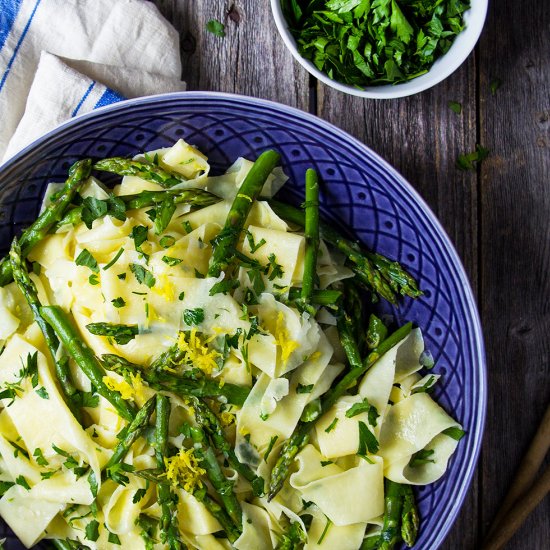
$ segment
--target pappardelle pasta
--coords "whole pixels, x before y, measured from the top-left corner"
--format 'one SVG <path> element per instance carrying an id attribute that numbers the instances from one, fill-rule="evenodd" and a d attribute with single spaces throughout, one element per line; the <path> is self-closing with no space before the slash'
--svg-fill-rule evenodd
<path id="1" fill-rule="evenodd" d="M 59 548 L 177 548 L 258 550 L 267 549 L 389 549 L 403 541 L 412 547 L 420 525 L 412 487 L 439 480 L 464 431 L 428 394 L 439 376 L 419 372 L 432 366 L 419 329 L 407 324 L 391 333 L 369 304 L 379 298 L 396 301 L 398 295 L 420 296 L 415 280 L 398 264 L 345 239 L 319 219 L 317 174 L 306 171 L 306 200 L 300 209 L 272 199 L 286 181 L 275 151 L 264 152 L 254 163 L 240 157 L 223 175 L 211 176 L 207 157 L 182 139 L 172 146 L 128 159 L 81 160 L 72 166 L 66 184 L 50 184 L 40 217 L 16 240 L 0 265 L 0 514 L 26 547 L 48 538 Z M 91 171 L 122 175 L 122 181 L 110 190 Z"/>

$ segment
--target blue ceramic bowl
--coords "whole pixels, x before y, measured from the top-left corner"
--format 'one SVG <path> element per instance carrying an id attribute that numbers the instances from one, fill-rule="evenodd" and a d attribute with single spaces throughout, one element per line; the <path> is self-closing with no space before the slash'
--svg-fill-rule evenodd
<path id="1" fill-rule="evenodd" d="M 417 300 L 405 299 L 397 309 L 384 304 L 380 306 L 381 313 L 392 313 L 399 324 L 410 320 L 422 328 L 428 347 L 436 361 L 434 372 L 444 375 L 434 395 L 439 403 L 463 425 L 467 433 L 461 441 L 445 476 L 438 482 L 417 491 L 423 526 L 415 549 L 433 550 L 440 546 L 456 517 L 466 493 L 475 467 L 481 443 L 486 403 L 486 373 L 482 335 L 473 295 L 458 256 L 437 219 L 417 193 L 392 167 L 361 143 L 337 128 L 307 113 L 268 101 L 219 93 L 187 92 L 125 101 L 74 119 L 34 142 L 0 169 L 0 253 L 6 253 L 13 236 L 36 218 L 47 182 L 64 180 L 69 166 L 76 160 L 85 156 L 100 157 L 126 155 L 170 145 L 182 137 L 207 154 L 215 172 L 222 172 L 240 155 L 254 160 L 266 148 L 274 148 L 281 152 L 283 166 L 291 181 L 279 194 L 283 200 L 299 204 L 303 196 L 302 184 L 305 170 L 314 166 L 324 182 L 321 199 L 323 216 L 342 231 L 361 240 L 365 246 L 403 263 L 419 281 L 425 295 Z M 20 548 L 6 527 L 1 525 L 0 537 L 8 536 L 8 548 Z"/>

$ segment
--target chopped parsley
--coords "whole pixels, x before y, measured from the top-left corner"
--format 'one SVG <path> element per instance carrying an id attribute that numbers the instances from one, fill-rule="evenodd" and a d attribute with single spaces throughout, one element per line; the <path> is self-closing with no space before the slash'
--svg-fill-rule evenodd
<path id="1" fill-rule="evenodd" d="M 329 433 L 335 428 L 338 421 L 339 420 L 338 417 L 335 417 L 333 421 L 330 424 L 325 430 L 326 433 Z"/>
<path id="2" fill-rule="evenodd" d="M 218 293 L 226 294 L 237 288 L 239 286 L 239 282 L 234 279 L 227 279 L 218 282 L 213 285 L 209 292 L 209 295 L 212 296 Z"/>
<path id="3" fill-rule="evenodd" d="M 151 289 L 154 286 L 156 281 L 155 278 L 151 272 L 139 264 L 131 263 L 129 266 L 131 271 L 134 275 L 139 283 L 144 284 Z"/>
<path id="4" fill-rule="evenodd" d="M 162 248 L 165 249 L 169 248 L 175 244 L 175 240 L 176 240 L 173 236 L 169 235 L 165 235 L 160 239 L 159 243 Z"/>
<path id="5" fill-rule="evenodd" d="M 281 265 L 277 263 L 277 258 L 273 253 L 268 256 L 270 273 L 268 277 L 271 282 L 276 278 L 280 278 L 284 276 L 284 272 Z"/>
<path id="6" fill-rule="evenodd" d="M 301 56 L 310 61 L 330 78 L 358 88 L 373 85 L 404 82 L 426 73 L 437 59 L 448 52 L 456 35 L 464 29 L 463 13 L 471 7 L 469 0 L 410 0 L 403 2 L 395 0 L 281 0 L 283 13 Z"/>
<path id="7" fill-rule="evenodd" d="M 92 272 L 97 273 L 99 272 L 98 264 L 96 260 L 93 256 L 87 249 L 83 249 L 80 253 L 75 260 L 76 265 L 81 266 L 88 267 Z"/>
<path id="8" fill-rule="evenodd" d="M 26 479 L 23 475 L 19 475 L 15 480 L 15 482 L 16 484 L 21 486 L 27 490 L 29 491 L 31 488 L 28 483 Z"/>
<path id="9" fill-rule="evenodd" d="M 95 519 L 86 525 L 85 532 L 85 538 L 88 540 L 96 542 L 99 537 L 99 522 Z"/>
<path id="10" fill-rule="evenodd" d="M 129 236 L 133 239 L 135 248 L 137 252 L 142 252 L 141 247 L 142 244 L 147 241 L 148 235 L 148 227 L 140 225 L 132 227 L 132 231 Z"/>
<path id="11" fill-rule="evenodd" d="M 203 322 L 205 317 L 203 308 L 196 308 L 194 309 L 188 309 L 184 310 L 183 315 L 183 319 L 186 325 L 191 326 L 195 326 L 199 325 Z"/>
<path id="12" fill-rule="evenodd" d="M 463 430 L 455 426 L 456 427 L 451 427 L 446 429 L 442 431 L 442 433 L 456 440 L 456 441 L 460 441 L 465 434 L 466 432 Z"/>
<path id="13" fill-rule="evenodd" d="M 357 454 L 361 456 L 365 456 L 369 453 L 374 454 L 378 451 L 379 445 L 377 439 L 364 422 L 359 421 L 359 442 Z"/>
<path id="14" fill-rule="evenodd" d="M 163 256 L 162 259 L 163 262 L 170 266 L 175 266 L 179 264 L 184 260 L 181 259 L 167 256 Z"/>
<path id="15" fill-rule="evenodd" d="M 412 455 L 408 465 L 413 468 L 427 463 L 435 463 L 435 461 L 431 458 L 435 451 L 432 449 L 424 449 L 417 452 Z"/>
<path id="16" fill-rule="evenodd" d="M 115 308 L 121 308 L 125 306 L 126 304 L 125 300 L 121 297 L 114 298 L 116 299 L 111 300 L 111 302 Z"/>
<path id="17" fill-rule="evenodd" d="M 266 244 L 266 240 L 262 238 L 258 243 L 255 243 L 253 235 L 250 231 L 246 230 L 246 233 L 245 233 L 247 241 L 249 245 L 251 253 L 253 254 L 261 247 Z"/>
<path id="18" fill-rule="evenodd" d="M 47 388 L 41 387 L 34 391 L 43 399 L 49 399 L 49 395 L 46 389 Z"/>
<path id="19" fill-rule="evenodd" d="M 124 252 L 124 248 L 120 248 L 116 255 L 113 258 L 110 262 L 103 267 L 103 270 L 106 271 L 116 263 L 123 253 Z"/>
<path id="20" fill-rule="evenodd" d="M 299 394 L 307 394 L 311 393 L 314 387 L 314 384 L 305 385 L 299 384 L 298 384 L 296 388 L 296 393 Z"/>
<path id="21" fill-rule="evenodd" d="M 35 458 L 36 463 L 40 466 L 47 466 L 50 464 L 49 463 L 45 458 L 40 448 L 36 448 L 33 453 L 33 457 Z"/>
<path id="22" fill-rule="evenodd" d="M 376 426 L 377 422 L 377 418 L 380 416 L 376 408 L 370 404 L 366 397 L 362 402 L 356 403 L 349 408 L 346 412 L 346 417 L 351 418 L 359 414 L 364 413 L 368 413 L 368 421 L 371 426 Z"/>

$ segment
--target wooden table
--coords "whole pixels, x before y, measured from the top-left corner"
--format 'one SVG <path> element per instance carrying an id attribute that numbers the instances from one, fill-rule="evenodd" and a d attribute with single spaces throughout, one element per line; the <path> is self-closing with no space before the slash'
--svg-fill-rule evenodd
<path id="1" fill-rule="evenodd" d="M 215 90 L 265 98 L 310 111 L 352 134 L 393 164 L 421 194 L 439 218 L 459 252 L 477 297 L 486 341 L 490 391 L 485 437 L 478 469 L 461 512 L 442 549 L 478 549 L 550 398 L 550 55 L 550 2 L 546 0 L 493 0 L 479 46 L 456 73 L 434 88 L 411 98 L 381 101 L 352 98 L 315 81 L 288 54 L 272 20 L 268 0 L 155 0 L 158 7 L 180 32 L 184 76 L 190 90 Z M 550 499 L 546 498 L 507 547 L 515 549 L 541 550 L 550 547 Z M 490 149 L 490 156 L 476 171 L 464 172 L 454 167 L 458 154 L 474 150 L 477 142 Z M 206 23 L 213 18 L 226 24 L 226 38 L 219 38 L 206 31 Z M 449 100 L 462 103 L 462 115 L 456 115 L 448 106 Z M 503 84 L 491 94 L 490 83 L 498 78 Z"/>

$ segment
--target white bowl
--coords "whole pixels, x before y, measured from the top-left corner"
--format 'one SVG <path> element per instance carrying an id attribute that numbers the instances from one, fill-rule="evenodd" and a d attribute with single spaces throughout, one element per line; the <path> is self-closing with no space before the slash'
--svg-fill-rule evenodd
<path id="1" fill-rule="evenodd" d="M 447 53 L 435 61 L 428 73 L 403 83 L 372 86 L 361 88 L 354 87 L 331 79 L 324 73 L 318 70 L 312 62 L 302 57 L 298 52 L 295 39 L 290 32 L 281 8 L 280 0 L 271 0 L 271 7 L 277 28 L 286 46 L 298 62 L 315 77 L 326 84 L 338 90 L 349 94 L 366 98 L 387 99 L 404 97 L 418 93 L 434 86 L 446 78 L 458 68 L 473 50 L 481 33 L 485 21 L 488 4 L 488 0 L 471 0 L 471 8 L 464 13 L 465 29 L 457 35 L 451 47 Z"/>

